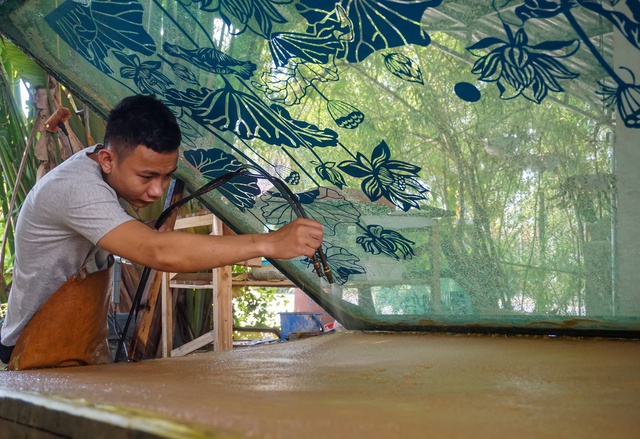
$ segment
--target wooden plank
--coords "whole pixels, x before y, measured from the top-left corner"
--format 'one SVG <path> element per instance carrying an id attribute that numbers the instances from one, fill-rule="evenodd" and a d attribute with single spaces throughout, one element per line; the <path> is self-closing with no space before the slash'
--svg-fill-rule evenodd
<path id="1" fill-rule="evenodd" d="M 213 305 L 214 339 L 214 350 L 229 350 L 233 348 L 233 329 L 232 306 L 232 273 L 231 266 L 224 266 L 214 270 L 214 281 L 215 289 L 213 295 L 214 307 Z M 216 217 L 213 224 L 213 234 L 220 235 L 223 233 L 223 222 Z"/>
<path id="2" fill-rule="evenodd" d="M 213 222 L 213 214 L 206 214 L 202 215 L 198 215 L 180 218 L 176 220 L 176 223 L 174 228 L 175 230 L 191 228 L 205 226 L 211 226 Z"/>
<path id="3" fill-rule="evenodd" d="M 441 297 L 440 254 L 439 231 L 439 226 L 437 222 L 431 229 L 431 238 L 430 242 L 431 248 L 430 269 L 432 274 L 431 279 L 431 287 L 432 304 L 434 312 L 437 315 L 441 314 L 441 303 L 442 297 Z"/>
<path id="4" fill-rule="evenodd" d="M 171 288 L 192 288 L 196 289 L 201 288 L 214 288 L 212 272 L 204 272 L 200 273 L 182 273 L 172 274 L 170 281 Z M 297 287 L 294 283 L 288 280 L 258 280 L 247 277 L 245 278 L 232 280 L 232 286 L 256 286 L 279 287 Z"/>
<path id="5" fill-rule="evenodd" d="M 214 343 L 214 332 L 210 331 L 195 339 L 171 351 L 171 357 L 176 357 L 183 356 L 205 346 L 209 344 Z"/>
<path id="6" fill-rule="evenodd" d="M 245 280 L 237 280 L 232 282 L 233 286 L 261 287 L 288 288 L 296 288 L 297 286 L 292 282 L 287 280 L 271 281 L 246 280 Z"/>
<path id="7" fill-rule="evenodd" d="M 172 292 L 169 286 L 169 273 L 164 273 L 162 277 L 162 319 L 161 317 L 162 328 L 161 332 L 162 336 L 161 340 L 162 356 L 163 358 L 170 357 L 173 346 L 173 303 Z"/>
<path id="8" fill-rule="evenodd" d="M 171 276 L 171 280 L 175 282 L 184 283 L 202 284 L 203 283 L 212 284 L 213 275 L 211 271 L 207 272 L 195 273 L 178 273 Z"/>
<path id="9" fill-rule="evenodd" d="M 190 289 L 197 290 L 208 289 L 212 289 L 216 288 L 214 284 L 193 284 L 177 282 L 171 282 L 169 285 L 170 288 L 175 289 L 173 288 L 180 289 Z"/>

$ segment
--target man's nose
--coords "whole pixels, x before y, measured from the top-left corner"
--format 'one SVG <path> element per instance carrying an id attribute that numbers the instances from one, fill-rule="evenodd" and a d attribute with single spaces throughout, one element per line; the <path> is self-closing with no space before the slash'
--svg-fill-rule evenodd
<path id="1" fill-rule="evenodd" d="M 147 192 L 149 196 L 155 199 L 160 198 L 164 192 L 164 188 L 161 180 L 159 179 L 154 179 Z"/>

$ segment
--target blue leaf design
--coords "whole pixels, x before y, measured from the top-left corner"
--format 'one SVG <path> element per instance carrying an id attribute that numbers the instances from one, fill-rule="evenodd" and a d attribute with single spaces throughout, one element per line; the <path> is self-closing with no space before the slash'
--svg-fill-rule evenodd
<path id="1" fill-rule="evenodd" d="M 253 74 L 256 69 L 256 65 L 250 61 L 244 61 L 238 60 L 214 48 L 205 47 L 190 49 L 165 42 L 163 48 L 167 54 L 183 59 L 196 67 L 208 72 L 224 75 L 236 75 L 241 78 L 245 79 L 249 79 Z"/>
<path id="2" fill-rule="evenodd" d="M 239 168 L 242 164 L 232 155 L 227 153 L 220 149 L 214 148 L 206 150 L 202 149 L 184 151 L 184 158 L 195 167 L 197 171 L 210 180 L 217 178 L 229 172 L 233 172 Z M 255 198 L 262 192 L 257 184 L 257 178 L 248 176 L 239 176 L 221 186 L 218 190 L 233 204 L 242 211 L 246 208 L 252 208 L 255 203 Z"/>
<path id="3" fill-rule="evenodd" d="M 342 47 L 341 41 L 332 35 L 327 39 L 323 41 L 315 35 L 311 35 L 286 32 L 288 33 L 275 33 L 270 40 L 270 48 L 273 60 L 276 67 L 280 67 L 285 66 L 290 59 L 295 57 L 299 58 L 298 62 L 320 64 L 325 64 L 330 62 L 332 58 Z"/>
<path id="4" fill-rule="evenodd" d="M 305 122 L 291 119 L 287 111 L 278 106 L 269 107 L 252 95 L 235 90 L 227 83 L 227 87 L 214 91 L 204 88 L 199 90 L 189 89 L 185 92 L 173 89 L 167 91 L 165 97 L 173 105 L 184 108 L 185 112 L 194 120 L 204 126 L 210 126 L 222 131 L 231 131 L 242 139 L 248 139 L 258 138 L 271 145 L 286 146 L 297 148 L 301 146 L 309 148 L 316 146 L 337 146 L 337 133 L 327 129 L 321 130 L 314 126 Z"/>
<path id="5" fill-rule="evenodd" d="M 326 15 L 323 19 L 307 28 L 307 33 L 280 32 L 272 35 L 270 41 L 270 50 L 276 67 L 284 67 L 291 58 L 296 58 L 296 64 L 301 63 L 324 64 L 331 62 L 338 52 L 344 49 L 344 42 L 352 38 L 353 28 L 343 9 L 338 5 L 335 9 Z"/>
<path id="6" fill-rule="evenodd" d="M 547 41 L 531 47 L 532 49 L 540 51 L 552 51 L 561 50 L 573 46 L 570 51 L 570 53 L 563 56 L 569 56 L 573 54 L 580 47 L 576 45 L 576 40 L 570 40 L 566 41 Z"/>
<path id="7" fill-rule="evenodd" d="M 307 64 L 301 63 L 289 65 L 278 69 L 272 69 L 268 72 L 263 72 L 261 76 L 261 83 L 255 82 L 252 85 L 262 90 L 267 98 L 275 102 L 289 106 L 299 104 L 306 95 L 309 87 L 316 82 L 321 82 L 338 81 L 339 79 L 337 68 L 333 64 L 329 67 L 317 64 Z"/>
<path id="8" fill-rule="evenodd" d="M 496 37 L 486 37 L 466 49 L 472 52 L 475 50 L 481 50 L 486 49 L 493 45 L 505 44 L 503 40 Z"/>
<path id="9" fill-rule="evenodd" d="M 341 224 L 352 223 L 358 223 L 361 215 L 354 205 L 337 191 L 329 188 L 320 188 L 297 194 L 308 216 L 325 225 L 325 235 L 334 235 L 336 227 Z M 264 204 L 261 208 L 265 222 L 270 225 L 281 226 L 295 219 L 296 214 L 286 201 L 279 193 L 269 191 L 260 198 Z"/>
<path id="10" fill-rule="evenodd" d="M 326 128 L 321 130 L 316 126 L 301 120 L 297 120 L 292 118 L 287 110 L 282 106 L 275 104 L 271 105 L 272 110 L 283 118 L 283 120 L 291 126 L 304 146 L 309 148 L 318 147 L 333 147 L 338 145 L 338 134 L 333 130 Z"/>
<path id="11" fill-rule="evenodd" d="M 156 52 L 156 47 L 152 38 L 145 30 L 142 24 L 143 8 L 141 4 L 135 0 L 120 0 L 106 1 L 94 0 L 87 5 L 68 0 L 45 17 L 46 21 L 57 34 L 70 46 L 101 71 L 107 74 L 114 73 L 106 61 L 110 50 L 124 51 L 126 49 L 148 56 Z"/>
<path id="12" fill-rule="evenodd" d="M 576 6 L 574 1 L 533 0 L 525 0 L 523 5 L 516 7 L 515 12 L 516 14 L 523 22 L 529 19 L 547 19 L 552 18 L 564 12 L 564 11 Z"/>
<path id="13" fill-rule="evenodd" d="M 270 36 L 273 23 L 283 23 L 287 21 L 277 10 L 273 4 L 287 4 L 292 2 L 292 0 L 194 0 L 190 3 L 198 3 L 201 10 L 213 12 L 219 12 L 221 17 L 228 26 L 232 26 L 237 34 L 244 32 L 247 27 L 251 28 L 254 32 L 264 37 Z"/>
<path id="14" fill-rule="evenodd" d="M 426 46 L 430 44 L 431 39 L 420 24 L 423 15 L 426 9 L 439 6 L 443 0 L 427 0 L 411 2 L 402 2 L 391 0 L 341 0 L 338 4 L 346 11 L 348 18 L 352 24 L 354 38 L 345 44 L 345 48 L 340 54 L 340 58 L 345 58 L 350 62 L 361 62 L 368 56 L 378 50 L 412 44 Z M 311 23 L 319 22 L 330 12 L 335 8 L 336 3 L 323 0 L 301 0 L 297 6 L 303 16 Z"/>
<path id="15" fill-rule="evenodd" d="M 640 50 L 640 6 L 636 1 L 634 5 L 630 2 L 627 2 L 634 17 L 632 18 L 618 11 L 609 10 L 604 8 L 600 2 L 584 0 L 580 0 L 580 5 L 595 12 L 612 23 L 631 44 Z"/>

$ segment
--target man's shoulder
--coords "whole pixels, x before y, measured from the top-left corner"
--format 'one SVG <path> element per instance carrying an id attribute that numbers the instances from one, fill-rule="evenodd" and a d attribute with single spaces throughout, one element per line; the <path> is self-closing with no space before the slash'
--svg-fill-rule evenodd
<path id="1" fill-rule="evenodd" d="M 54 168 L 42 178 L 42 183 L 47 185 L 50 181 L 59 180 L 68 180 L 72 183 L 81 181 L 84 182 L 84 179 L 94 179 L 98 181 L 102 181 L 102 178 L 99 166 L 96 162 L 89 158 L 87 154 L 92 152 L 94 147 L 82 149 Z"/>
<path id="2" fill-rule="evenodd" d="M 113 191 L 106 183 L 102 177 L 99 165 L 85 154 L 92 151 L 88 148 L 80 151 L 50 171 L 36 184 L 29 194 L 32 201 L 39 205 L 45 204 L 49 205 L 53 204 L 61 207 L 75 205 L 74 199 L 82 205 L 87 200 L 92 200 L 98 198 L 110 198 L 117 197 Z"/>

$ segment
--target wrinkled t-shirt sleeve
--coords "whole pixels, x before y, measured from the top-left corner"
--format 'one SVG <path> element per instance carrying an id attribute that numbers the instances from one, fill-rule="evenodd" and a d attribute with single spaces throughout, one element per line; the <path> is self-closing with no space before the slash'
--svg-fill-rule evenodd
<path id="1" fill-rule="evenodd" d="M 107 185 L 107 183 L 91 185 L 81 189 L 71 196 L 65 198 L 62 203 L 65 207 L 63 214 L 64 221 L 69 227 L 85 237 L 95 245 L 101 238 L 114 229 L 125 222 L 135 219 L 127 214 L 120 204 L 114 191 Z"/>

